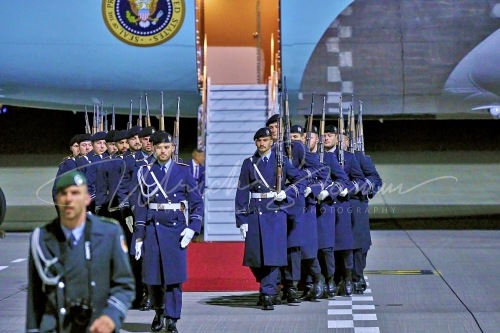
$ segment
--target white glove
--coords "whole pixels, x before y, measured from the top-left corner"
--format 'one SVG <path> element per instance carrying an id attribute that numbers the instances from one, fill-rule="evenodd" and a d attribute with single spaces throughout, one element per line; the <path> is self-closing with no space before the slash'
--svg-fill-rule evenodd
<path id="1" fill-rule="evenodd" d="M 140 259 L 142 253 L 142 249 L 143 241 L 136 240 L 135 245 L 135 259 L 138 260 Z"/>
<path id="2" fill-rule="evenodd" d="M 285 191 L 281 190 L 278 194 L 277 192 L 276 198 L 275 196 L 274 201 L 278 201 L 279 202 L 284 200 L 285 198 L 286 200 L 286 195 Z"/>
<path id="3" fill-rule="evenodd" d="M 128 228 L 131 233 L 133 233 L 134 229 L 133 231 L 134 220 L 133 216 L 129 216 L 125 218 L 125 221 Z"/>
<path id="4" fill-rule="evenodd" d="M 312 189 L 310 187 L 306 187 L 305 191 L 304 192 L 304 197 L 308 197 L 309 195 L 312 191 Z"/>
<path id="5" fill-rule="evenodd" d="M 327 190 L 323 190 L 317 195 L 317 199 L 321 201 L 325 200 L 330 194 L 329 193 Z"/>
<path id="6" fill-rule="evenodd" d="M 248 231 L 248 224 L 243 224 L 239 226 L 242 239 L 245 239 L 246 237 L 246 235 Z"/>
<path id="7" fill-rule="evenodd" d="M 192 229 L 186 228 L 181 232 L 180 236 L 184 236 L 183 237 L 180 244 L 181 246 L 181 248 L 185 248 L 191 241 L 195 233 Z"/>
<path id="8" fill-rule="evenodd" d="M 348 194 L 348 192 L 347 188 L 344 188 L 339 194 L 339 196 L 344 197 Z"/>

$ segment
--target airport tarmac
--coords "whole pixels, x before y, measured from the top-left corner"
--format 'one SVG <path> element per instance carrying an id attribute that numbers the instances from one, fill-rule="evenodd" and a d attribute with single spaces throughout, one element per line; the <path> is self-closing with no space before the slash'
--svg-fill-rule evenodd
<path id="1" fill-rule="evenodd" d="M 182 318 L 177 325 L 180 333 L 207 332 L 277 332 L 284 333 L 301 332 L 364 333 L 387 332 L 408 332 L 412 333 L 435 332 L 483 332 L 497 332 L 500 325 L 500 289 L 498 281 L 500 270 L 500 230 L 400 230 L 376 230 L 372 232 L 373 244 L 368 256 L 366 275 L 369 286 L 365 294 L 313 302 L 305 302 L 295 306 L 282 305 L 276 306 L 274 311 L 263 311 L 255 305 L 257 298 L 257 292 L 184 292 Z M 5 239 L 0 239 L 0 332 L 24 332 L 27 276 L 28 233 L 8 233 Z M 154 313 L 130 310 L 121 332 L 148 332 Z"/>

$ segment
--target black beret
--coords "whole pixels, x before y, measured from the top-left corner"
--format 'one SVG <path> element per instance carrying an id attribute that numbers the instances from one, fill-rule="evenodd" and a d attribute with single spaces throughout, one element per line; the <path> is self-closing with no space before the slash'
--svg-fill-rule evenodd
<path id="1" fill-rule="evenodd" d="M 266 127 L 258 129 L 254 136 L 254 140 L 256 140 L 262 137 L 272 136 L 270 130 Z"/>
<path id="2" fill-rule="evenodd" d="M 82 173 L 78 171 L 74 170 L 63 174 L 56 179 L 56 187 L 55 187 L 57 192 L 66 188 L 73 185 L 80 186 L 88 184 L 86 178 L 83 173 Z"/>
<path id="3" fill-rule="evenodd" d="M 326 127 L 325 125 L 325 129 L 324 132 L 327 133 L 332 133 L 337 134 L 337 127 L 333 125 L 327 125 Z"/>
<path id="4" fill-rule="evenodd" d="M 155 132 L 155 128 L 153 126 L 149 126 L 144 128 L 138 133 L 139 138 L 143 138 L 149 136 L 150 136 Z"/>
<path id="5" fill-rule="evenodd" d="M 72 146 L 74 145 L 72 144 L 78 143 L 79 138 L 80 134 L 76 134 L 78 135 L 73 136 L 70 141 L 69 143 L 71 147 Z"/>
<path id="6" fill-rule="evenodd" d="M 91 134 L 83 134 L 79 135 L 77 142 L 80 144 L 82 142 L 87 141 L 91 141 Z"/>
<path id="7" fill-rule="evenodd" d="M 153 133 L 150 137 L 150 142 L 154 145 L 162 143 L 169 143 L 173 141 L 172 135 L 164 131 L 160 130 Z"/>
<path id="8" fill-rule="evenodd" d="M 273 123 L 277 123 L 279 118 L 279 114 L 275 114 L 269 118 L 266 122 L 266 126 L 268 126 Z"/>
<path id="9" fill-rule="evenodd" d="M 134 136 L 139 134 L 141 130 L 141 127 L 137 125 L 129 129 L 127 135 L 127 139 L 130 138 L 134 137 Z"/>
<path id="10" fill-rule="evenodd" d="M 118 131 L 114 130 L 110 130 L 110 132 L 109 130 L 105 138 L 106 143 L 107 142 L 115 142 L 114 139 L 115 133 Z"/>
<path id="11" fill-rule="evenodd" d="M 312 133 L 318 134 L 319 133 L 318 130 L 317 126 L 313 125 L 312 128 Z"/>
<path id="12" fill-rule="evenodd" d="M 91 136 L 91 141 L 94 141 L 105 140 L 107 133 L 103 131 L 99 132 L 97 132 Z"/>
<path id="13" fill-rule="evenodd" d="M 118 142 L 124 139 L 127 139 L 128 137 L 128 130 L 121 130 L 116 132 L 114 136 L 114 142 Z"/>

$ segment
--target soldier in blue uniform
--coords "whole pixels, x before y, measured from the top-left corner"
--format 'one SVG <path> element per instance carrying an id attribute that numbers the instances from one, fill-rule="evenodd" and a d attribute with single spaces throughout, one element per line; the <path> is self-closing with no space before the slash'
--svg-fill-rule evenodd
<path id="1" fill-rule="evenodd" d="M 373 198 L 382 186 L 382 180 L 369 155 L 365 155 L 364 151 L 354 150 L 357 159 L 360 163 L 361 169 L 365 178 L 365 186 L 355 195 L 351 196 L 350 201 L 352 209 L 354 246 L 353 247 L 353 288 L 355 293 L 363 293 L 366 288 L 366 284 L 363 271 L 366 266 L 366 261 L 367 253 L 372 244 L 371 240 L 369 220 L 369 212 L 368 201 Z M 346 140 L 346 146 L 350 146 L 347 138 Z"/>
<path id="2" fill-rule="evenodd" d="M 107 150 L 107 153 L 105 157 L 110 156 L 116 153 L 118 149 L 116 147 L 114 140 L 114 136 L 117 131 L 115 130 L 111 130 L 109 131 L 108 131 L 106 136 L 105 138 Z"/>
<path id="3" fill-rule="evenodd" d="M 357 194 L 364 185 L 365 179 L 360 167 L 359 163 L 353 153 L 344 150 L 344 158 L 342 167 L 349 180 L 346 184 L 347 185 L 348 195 L 344 196 L 338 196 L 334 204 L 336 216 L 335 233 L 335 260 L 336 264 L 335 271 L 335 278 L 337 285 L 337 294 L 341 294 L 349 297 L 352 293 L 352 282 L 353 252 L 354 242 L 352 230 L 352 209 L 350 204 L 349 197 Z M 325 149 L 334 154 L 335 158 L 339 161 L 339 152 L 337 148 L 338 140 L 338 130 L 334 125 L 325 127 Z"/>
<path id="4" fill-rule="evenodd" d="M 200 231 L 203 214 L 203 202 L 196 183 L 189 170 L 187 165 L 175 162 L 171 159 L 174 149 L 172 136 L 164 131 L 157 131 L 150 138 L 154 148 L 156 158 L 153 163 L 142 166 L 137 170 L 137 175 L 131 179 L 137 182 L 138 201 L 135 205 L 135 214 L 136 220 L 135 241 L 136 259 L 143 257 L 143 282 L 152 287 L 152 295 L 153 303 L 156 313 L 150 329 L 155 332 L 160 331 L 165 324 L 167 332 L 177 332 L 176 321 L 181 318 L 182 300 L 182 283 L 187 280 L 186 248 L 195 234 Z"/>
<path id="5" fill-rule="evenodd" d="M 194 149 L 192 153 L 192 159 L 187 163 L 190 167 L 192 173 L 198 184 L 200 191 L 203 195 L 204 191 L 205 175 L 205 168 L 204 164 L 205 156 L 205 151 L 198 149 Z"/>
<path id="6" fill-rule="evenodd" d="M 287 232 L 286 209 L 295 204 L 304 188 L 299 171 L 291 165 L 287 158 L 283 158 L 281 189 L 285 188 L 285 180 L 288 179 L 293 186 L 289 186 L 286 190 L 276 191 L 277 179 L 277 158 L 276 153 L 272 147 L 271 131 L 267 128 L 261 128 L 255 133 L 254 138 L 257 149 L 254 155 L 244 160 L 241 170 L 235 201 L 236 224 L 245 240 L 245 249 L 243 265 L 249 266 L 256 279 L 260 284 L 260 302 L 265 310 L 274 310 L 273 301 L 276 302 L 277 295 L 278 267 L 287 265 Z"/>
<path id="7" fill-rule="evenodd" d="M 56 187 L 60 216 L 49 224 L 34 230 L 31 236 L 29 263 L 26 332 L 119 332 L 134 295 L 134 283 L 129 264 L 123 232 L 116 222 L 87 214 L 86 207 L 90 202 L 84 175 L 77 171 L 70 171 L 57 179 Z"/>
<path id="8" fill-rule="evenodd" d="M 70 155 L 66 156 L 63 160 L 59 165 L 55 180 L 53 186 L 52 190 L 52 194 L 54 205 L 56 202 L 56 193 L 57 195 L 56 186 L 57 180 L 59 176 L 69 171 L 76 169 L 77 165 L 75 159 L 80 153 L 78 141 L 80 134 L 77 134 L 70 139 L 69 145 L 71 153 Z M 57 205 L 56 208 L 57 211 Z"/>

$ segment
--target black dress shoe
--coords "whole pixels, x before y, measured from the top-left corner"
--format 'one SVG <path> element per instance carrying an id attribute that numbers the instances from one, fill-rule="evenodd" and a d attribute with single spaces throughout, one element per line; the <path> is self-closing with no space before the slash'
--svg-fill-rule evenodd
<path id="1" fill-rule="evenodd" d="M 161 331 L 164 326 L 164 321 L 163 310 L 158 310 L 157 309 L 156 314 L 151 325 L 151 331 L 153 332 L 157 332 Z"/>
<path id="2" fill-rule="evenodd" d="M 348 281 L 345 282 L 345 296 L 349 297 L 350 296 L 351 296 L 353 291 L 353 287 L 352 282 L 348 280 Z"/>
<path id="3" fill-rule="evenodd" d="M 265 310 L 274 310 L 273 302 L 272 298 L 274 297 L 270 295 L 263 295 L 262 300 L 262 309 Z"/>
<path id="4" fill-rule="evenodd" d="M 306 298 L 308 297 L 309 293 L 311 290 L 313 285 L 311 284 L 313 283 L 307 283 L 304 287 L 304 289 L 302 295 L 298 298 L 301 300 L 307 300 Z"/>
<path id="5" fill-rule="evenodd" d="M 291 287 L 286 290 L 286 299 L 288 304 L 296 304 L 302 302 L 298 299 L 297 290 L 295 287 Z"/>
<path id="6" fill-rule="evenodd" d="M 320 275 L 314 279 L 316 279 L 316 280 L 313 284 L 313 290 L 315 294 L 315 299 L 319 299 L 322 298 L 324 290 L 325 284 L 324 276 Z"/>
<path id="7" fill-rule="evenodd" d="M 360 283 L 361 285 L 362 291 L 365 291 L 367 288 L 367 284 L 364 278 L 365 277 L 361 277 L 360 279 Z"/>
<path id="8" fill-rule="evenodd" d="M 333 276 L 330 276 L 325 283 L 325 289 L 324 287 L 325 293 L 323 296 L 329 299 L 333 299 L 336 293 L 336 287 Z"/>
<path id="9" fill-rule="evenodd" d="M 166 332 L 169 333 L 178 333 L 178 331 L 176 325 L 176 321 L 173 319 L 169 319 L 171 318 L 167 319 L 166 320 Z"/>
<path id="10" fill-rule="evenodd" d="M 363 294 L 364 292 L 362 288 L 361 282 L 359 281 L 355 282 L 353 282 L 353 293 L 356 294 Z"/>
<path id="11" fill-rule="evenodd" d="M 141 304 L 139 310 L 142 311 L 148 311 L 152 309 L 152 307 L 151 300 L 146 296 L 141 302 Z"/>

